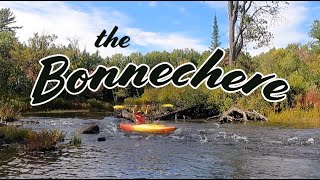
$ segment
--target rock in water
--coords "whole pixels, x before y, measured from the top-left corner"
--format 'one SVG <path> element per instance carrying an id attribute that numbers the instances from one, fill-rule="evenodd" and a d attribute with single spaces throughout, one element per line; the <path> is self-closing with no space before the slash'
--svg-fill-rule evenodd
<path id="1" fill-rule="evenodd" d="M 89 125 L 87 126 L 82 128 L 80 131 L 82 134 L 99 134 L 100 130 L 99 126 L 97 125 Z"/>
<path id="2" fill-rule="evenodd" d="M 313 138 L 309 138 L 307 141 L 308 144 L 314 144 L 314 139 Z"/>
<path id="3" fill-rule="evenodd" d="M 104 137 L 100 137 L 99 136 L 98 141 L 106 141 L 106 138 Z"/>
<path id="4" fill-rule="evenodd" d="M 40 122 L 36 121 L 30 120 L 32 121 L 26 121 L 25 123 L 30 125 L 39 124 L 39 123 Z"/>

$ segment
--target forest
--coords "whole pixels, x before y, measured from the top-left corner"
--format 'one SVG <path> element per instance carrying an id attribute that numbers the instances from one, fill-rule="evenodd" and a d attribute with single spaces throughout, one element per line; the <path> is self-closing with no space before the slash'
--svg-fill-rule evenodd
<path id="1" fill-rule="evenodd" d="M 316 125 L 320 124 L 316 118 L 320 116 L 320 21 L 315 20 L 310 28 L 309 34 L 314 40 L 305 44 L 288 44 L 286 48 L 273 49 L 256 56 L 252 56 L 242 48 L 226 48 L 226 56 L 219 66 L 223 68 L 225 72 L 235 69 L 243 69 L 251 77 L 256 71 L 265 74 L 276 73 L 278 77 L 286 79 L 290 85 L 290 89 L 285 100 L 275 103 L 264 100 L 259 89 L 248 96 L 238 93 L 227 93 L 220 89 L 210 90 L 203 84 L 196 89 L 186 86 L 179 89 L 171 85 L 160 88 L 155 88 L 148 84 L 141 88 L 135 88 L 130 84 L 125 88 L 108 89 L 101 87 L 96 93 L 87 89 L 79 95 L 71 95 L 65 91 L 52 101 L 40 106 L 34 107 L 30 105 L 30 95 L 40 69 L 39 60 L 47 56 L 57 54 L 65 54 L 70 60 L 70 67 L 67 72 L 68 75 L 77 68 L 84 68 L 92 73 L 99 64 L 108 67 L 115 66 L 122 70 L 130 62 L 137 64 L 146 64 L 151 68 L 162 62 L 168 62 L 175 67 L 191 61 L 198 68 L 213 51 L 213 47 L 208 47 L 208 51 L 200 52 L 190 48 L 182 49 L 175 49 L 171 52 L 163 51 L 154 51 L 144 54 L 136 52 L 126 56 L 122 54 L 116 54 L 110 57 L 103 58 L 98 52 L 92 53 L 79 49 L 79 39 L 68 38 L 69 44 L 65 45 L 54 43 L 58 37 L 54 34 L 36 33 L 26 42 L 20 42 L 15 34 L 17 30 L 23 28 L 15 26 L 15 13 L 6 8 L 0 10 L 0 98 L 0 120 L 8 120 L 17 118 L 22 112 L 60 110 L 88 110 L 113 111 L 113 106 L 118 104 L 135 105 L 159 104 L 170 103 L 179 108 L 199 107 L 199 109 L 212 111 L 212 114 L 218 114 L 232 107 L 236 107 L 244 109 L 253 109 L 268 117 L 273 123 L 292 123 L 297 122 Z M 236 49 L 238 53 L 234 53 Z"/>

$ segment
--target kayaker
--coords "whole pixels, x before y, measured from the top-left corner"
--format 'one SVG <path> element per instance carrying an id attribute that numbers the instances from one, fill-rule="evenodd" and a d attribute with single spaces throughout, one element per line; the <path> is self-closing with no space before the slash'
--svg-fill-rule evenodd
<path id="1" fill-rule="evenodd" d="M 146 122 L 145 116 L 143 115 L 143 111 L 142 113 L 139 109 L 139 112 L 138 110 L 136 114 L 134 114 L 135 119 L 134 117 L 135 120 L 135 123 L 138 124 L 145 124 Z"/>

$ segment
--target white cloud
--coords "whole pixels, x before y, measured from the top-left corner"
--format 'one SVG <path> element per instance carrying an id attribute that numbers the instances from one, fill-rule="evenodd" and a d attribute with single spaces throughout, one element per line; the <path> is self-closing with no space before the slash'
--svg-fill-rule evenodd
<path id="1" fill-rule="evenodd" d="M 148 3 L 150 7 L 156 7 L 157 6 L 157 2 L 155 1 L 151 1 Z"/>
<path id="2" fill-rule="evenodd" d="M 140 30 L 142 29 L 134 28 L 127 28 L 123 30 L 131 37 L 131 41 L 141 46 L 152 46 L 157 47 L 164 50 L 180 49 L 187 48 L 193 48 L 199 51 L 203 51 L 208 49 L 208 47 L 203 45 L 202 45 L 200 41 L 196 39 L 186 37 L 180 34 L 174 33 L 167 34 L 151 32 L 147 32 Z"/>
<path id="3" fill-rule="evenodd" d="M 202 52 L 206 48 L 199 40 L 175 33 L 165 33 L 149 32 L 133 27 L 128 27 L 127 25 L 130 20 L 130 18 L 121 12 L 116 11 L 102 7 L 105 9 L 98 9 L 98 7 L 86 7 L 90 10 L 84 11 L 79 7 L 72 6 L 64 2 L 0 2 L 0 8 L 10 8 L 16 17 L 17 24 L 24 27 L 16 32 L 20 41 L 27 41 L 36 32 L 40 33 L 44 31 L 50 34 L 56 34 L 58 37 L 56 43 L 68 44 L 67 37 L 79 37 L 80 48 L 82 49 L 86 48 L 88 52 L 94 52 L 98 50 L 103 57 L 109 56 L 118 53 L 128 55 L 133 52 L 139 51 L 139 46 L 154 46 L 153 49 L 162 50 L 172 50 L 176 48 L 187 48 L 191 47 Z M 117 33 L 119 37 L 127 35 L 131 38 L 130 46 L 126 48 L 112 48 L 110 47 L 106 48 L 102 47 L 98 48 L 94 46 L 96 39 L 103 29 L 110 33 L 114 26 L 118 26 L 119 28 Z"/>
<path id="4" fill-rule="evenodd" d="M 209 5 L 209 7 L 217 9 L 226 8 L 227 8 L 227 1 L 204 1 L 206 2 L 202 2 L 204 3 L 208 5 Z"/>
<path id="5" fill-rule="evenodd" d="M 17 35 L 20 41 L 25 42 L 36 32 L 40 33 L 45 32 L 49 34 L 56 34 L 58 37 L 56 43 L 68 44 L 67 37 L 79 37 L 80 48 L 82 49 L 86 48 L 90 53 L 99 50 L 102 56 L 106 56 L 118 53 L 128 54 L 134 51 L 129 48 L 123 49 L 118 47 L 116 48 L 96 48 L 94 44 L 97 35 L 99 35 L 103 29 L 111 31 L 115 24 L 116 25 L 122 26 L 122 22 L 126 22 L 127 17 L 119 12 L 115 11 L 108 12 L 109 16 L 107 16 L 99 11 L 83 12 L 70 7 L 66 3 L 60 2 L 1 2 L 0 7 L 10 7 L 16 18 L 17 24 L 23 26 L 23 28 L 17 31 Z"/>

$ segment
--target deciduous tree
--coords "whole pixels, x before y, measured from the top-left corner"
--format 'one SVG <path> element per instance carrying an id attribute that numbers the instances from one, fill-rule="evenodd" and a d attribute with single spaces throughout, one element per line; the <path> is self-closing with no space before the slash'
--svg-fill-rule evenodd
<path id="1" fill-rule="evenodd" d="M 246 1 L 228 1 L 227 5 L 228 9 L 229 29 L 229 64 L 235 61 L 243 48 L 250 42 L 256 42 L 255 49 L 269 44 L 271 39 L 273 38 L 273 34 L 268 30 L 268 21 L 266 20 L 266 16 L 270 16 L 274 19 L 280 16 L 281 3 L 278 1 L 272 1 L 270 2 L 266 1 L 262 2 Z"/>

